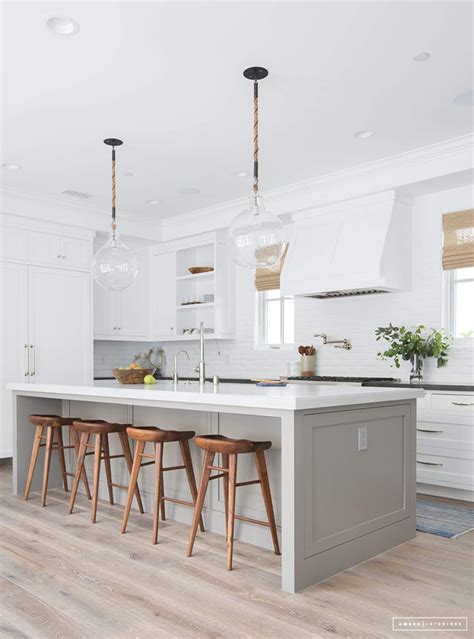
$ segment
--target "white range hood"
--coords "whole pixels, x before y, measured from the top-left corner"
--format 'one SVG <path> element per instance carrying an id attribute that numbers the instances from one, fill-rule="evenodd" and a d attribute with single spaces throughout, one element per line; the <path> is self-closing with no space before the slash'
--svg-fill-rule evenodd
<path id="1" fill-rule="evenodd" d="M 411 203 L 393 190 L 318 208 L 298 214 L 296 218 L 288 255 L 281 276 L 281 290 L 283 294 L 318 298 L 322 299 L 409 290 L 411 285 Z"/>

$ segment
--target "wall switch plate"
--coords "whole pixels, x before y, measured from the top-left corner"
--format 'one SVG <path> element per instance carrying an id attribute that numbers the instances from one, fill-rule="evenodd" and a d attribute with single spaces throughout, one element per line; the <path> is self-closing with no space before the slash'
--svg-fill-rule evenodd
<path id="1" fill-rule="evenodd" d="M 358 430 L 358 451 L 360 451 L 367 450 L 368 444 L 368 442 L 367 427 L 359 427 Z"/>

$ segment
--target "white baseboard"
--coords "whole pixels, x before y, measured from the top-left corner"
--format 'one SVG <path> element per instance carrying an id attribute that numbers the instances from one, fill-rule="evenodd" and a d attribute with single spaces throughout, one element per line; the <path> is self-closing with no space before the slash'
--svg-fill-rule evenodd
<path id="1" fill-rule="evenodd" d="M 474 502 L 474 491 L 431 485 L 417 483 L 417 494 L 431 495 L 435 496 L 448 498 L 472 502 Z"/>

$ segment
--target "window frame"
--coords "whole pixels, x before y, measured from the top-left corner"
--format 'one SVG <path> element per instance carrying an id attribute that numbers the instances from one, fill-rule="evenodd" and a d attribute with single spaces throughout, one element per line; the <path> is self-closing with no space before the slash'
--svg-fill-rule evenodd
<path id="1" fill-rule="evenodd" d="M 474 281 L 474 278 L 459 279 L 455 279 L 455 273 L 457 269 L 453 269 L 444 271 L 444 300 L 443 325 L 447 333 L 452 336 L 455 345 L 471 348 L 474 346 L 474 336 L 470 337 L 455 337 L 455 324 L 456 320 L 455 316 L 456 300 L 456 286 L 457 282 Z"/>
<path id="2" fill-rule="evenodd" d="M 267 309 L 268 302 L 273 301 L 280 301 L 280 340 L 284 333 L 284 300 L 289 299 L 295 300 L 294 296 L 286 295 L 277 297 L 270 300 L 266 299 L 268 291 L 257 291 L 256 296 L 255 329 L 255 341 L 254 346 L 255 350 L 271 350 L 290 351 L 294 350 L 295 336 L 293 333 L 293 342 L 287 343 L 270 344 L 266 341 L 267 337 L 265 333 Z"/>

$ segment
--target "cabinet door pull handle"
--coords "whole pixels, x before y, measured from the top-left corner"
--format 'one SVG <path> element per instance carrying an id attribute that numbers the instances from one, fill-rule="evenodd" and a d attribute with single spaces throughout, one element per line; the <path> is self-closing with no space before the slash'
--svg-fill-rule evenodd
<path id="1" fill-rule="evenodd" d="M 469 402 L 471 403 L 465 402 L 454 402 L 453 400 L 452 404 L 458 406 L 470 406 L 474 405 L 474 402 Z"/>
<path id="2" fill-rule="evenodd" d="M 30 344 L 30 350 L 32 358 L 32 370 L 30 371 L 30 375 L 32 378 L 35 374 L 35 352 L 34 345 L 32 344 Z"/>
<path id="3" fill-rule="evenodd" d="M 24 344 L 24 352 L 23 350 L 24 356 L 24 365 L 25 371 L 24 376 L 27 377 L 29 376 L 29 370 L 28 351 L 28 344 Z"/>
<path id="4" fill-rule="evenodd" d="M 416 462 L 420 464 L 431 466 L 443 466 L 443 463 L 430 462 L 422 461 L 421 461 L 417 459 Z"/>
<path id="5" fill-rule="evenodd" d="M 442 433 L 445 432 L 441 429 L 438 430 L 434 429 L 426 429 L 418 428 L 416 429 L 418 432 L 433 433 Z"/>

